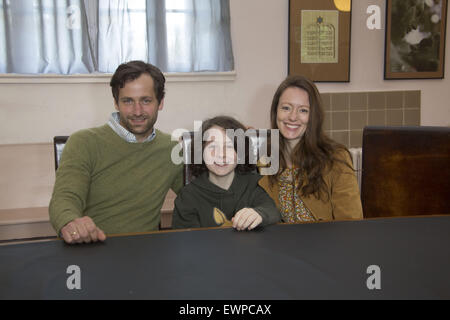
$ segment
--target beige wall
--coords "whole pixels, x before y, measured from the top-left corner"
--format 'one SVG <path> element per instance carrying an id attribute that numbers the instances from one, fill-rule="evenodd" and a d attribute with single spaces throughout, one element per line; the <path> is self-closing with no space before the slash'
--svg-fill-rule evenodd
<path id="1" fill-rule="evenodd" d="M 157 127 L 169 133 L 176 128 L 192 129 L 194 120 L 200 120 L 212 115 L 223 113 L 235 116 L 248 124 L 258 127 L 268 127 L 268 110 L 272 96 L 278 84 L 287 74 L 288 0 L 231 0 L 232 41 L 235 59 L 236 78 L 231 81 L 169 82 L 164 110 L 160 114 Z M 0 79 L 0 144 L 17 144 L 50 143 L 54 135 L 68 135 L 79 129 L 104 124 L 113 108 L 112 100 L 108 83 L 9 84 Z M 384 25 L 384 0 L 353 0 L 351 56 L 351 83 L 322 83 L 318 85 L 321 92 L 343 92 L 389 90 L 422 90 L 421 125 L 450 125 L 450 85 L 449 60 L 446 66 L 446 80 L 407 80 L 383 81 Z M 52 165 L 32 164 L 11 156 L 0 158 L 0 208 L 18 208 L 30 205 L 47 205 L 50 198 L 50 191 L 54 176 Z M 380 5 L 382 14 L 382 30 L 368 30 L 366 26 L 366 9 L 371 4 Z M 20 149 L 31 158 L 35 147 L 31 146 Z M 446 53 L 450 52 L 449 23 L 447 27 Z M 0 152 L 11 153 L 15 146 L 2 146 Z M 14 168 L 3 161 L 16 161 Z M 42 146 L 41 150 L 50 150 L 50 145 Z M 40 156 L 41 161 L 48 161 L 48 157 Z M 19 190 L 23 190 L 22 194 L 18 195 Z M 40 190 L 34 193 L 30 190 Z"/>
<path id="2" fill-rule="evenodd" d="M 448 61 L 450 49 L 450 23 L 447 23 L 446 42 L 446 50 L 445 79 L 419 80 L 383 80 L 384 69 L 385 9 L 385 0 L 358 0 L 353 2 L 351 46 L 351 82 L 344 84 L 319 84 L 318 86 L 321 91 L 326 92 L 346 91 L 351 92 L 355 91 L 422 90 L 421 103 L 421 125 L 446 126 L 450 126 L 450 61 Z M 382 30 L 371 30 L 367 29 L 366 24 L 367 17 L 366 10 L 369 5 L 380 5 L 382 16 Z"/>
<path id="3" fill-rule="evenodd" d="M 200 120 L 208 116 L 225 112 L 238 117 L 249 124 L 262 127 L 268 125 L 267 109 L 276 86 L 287 73 L 287 46 L 288 0 L 231 0 L 232 36 L 236 70 L 237 75 L 234 81 L 204 82 L 169 82 L 167 86 L 167 95 L 165 109 L 160 115 L 158 127 L 169 132 L 178 127 L 193 128 L 193 120 Z M 10 84 L 0 83 L 0 117 L 3 121 L 0 131 L 0 144 L 46 142 L 50 142 L 55 134 L 69 134 L 81 128 L 104 124 L 113 108 L 110 91 L 107 83 L 53 84 Z M 406 80 L 384 81 L 383 74 L 384 30 L 368 30 L 366 26 L 366 9 L 369 4 L 378 4 L 384 13 L 384 0 L 353 0 L 351 57 L 351 83 L 319 83 L 322 92 L 389 90 L 422 90 L 422 125 L 450 125 L 450 89 L 450 80 Z M 448 40 L 450 32 L 447 32 L 447 53 L 450 44 Z M 446 75 L 449 76 L 449 63 L 446 63 Z"/>

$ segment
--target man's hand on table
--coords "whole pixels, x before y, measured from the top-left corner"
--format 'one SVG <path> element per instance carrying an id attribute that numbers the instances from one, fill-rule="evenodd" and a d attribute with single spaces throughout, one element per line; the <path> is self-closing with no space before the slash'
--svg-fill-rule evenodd
<path id="1" fill-rule="evenodd" d="M 61 230 L 61 234 L 65 242 L 69 244 L 80 243 L 87 243 L 100 241 L 104 241 L 106 238 L 106 236 L 102 230 L 98 228 L 90 217 L 85 216 L 85 217 L 75 219 L 64 226 Z"/>

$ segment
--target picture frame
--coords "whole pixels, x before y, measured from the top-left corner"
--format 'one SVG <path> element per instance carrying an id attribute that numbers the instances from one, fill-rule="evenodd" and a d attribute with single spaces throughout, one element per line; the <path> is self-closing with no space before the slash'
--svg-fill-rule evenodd
<path id="1" fill-rule="evenodd" d="M 307 77 L 314 82 L 350 82 L 350 50 L 351 28 L 351 14 L 352 0 L 289 0 L 289 40 L 288 75 L 302 75 Z"/>
<path id="2" fill-rule="evenodd" d="M 384 76 L 384 80 L 409 79 L 444 79 L 446 25 L 448 0 L 413 0 L 409 1 L 399 0 L 387 0 L 386 5 L 386 24 Z M 411 6 L 411 2 L 416 3 Z"/>

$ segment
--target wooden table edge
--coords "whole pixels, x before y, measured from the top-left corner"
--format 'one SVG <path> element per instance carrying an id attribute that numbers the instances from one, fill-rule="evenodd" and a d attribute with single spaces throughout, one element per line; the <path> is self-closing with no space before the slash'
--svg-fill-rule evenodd
<path id="1" fill-rule="evenodd" d="M 449 214 L 435 214 L 431 215 L 424 215 L 402 216 L 379 217 L 356 219 L 327 220 L 291 223 L 278 223 L 275 225 L 293 225 L 314 224 L 321 223 L 348 222 L 367 221 L 371 221 L 401 218 L 424 218 L 441 217 L 450 216 Z M 178 232 L 195 231 L 210 230 L 231 229 L 232 227 L 228 226 L 226 227 L 217 227 L 195 228 L 176 229 L 164 230 L 159 230 L 140 232 L 121 233 L 115 234 L 111 234 L 107 235 L 107 239 L 110 238 L 145 235 L 158 234 L 174 233 Z M 54 236 L 48 237 L 32 238 L 26 239 L 22 239 L 0 240 L 0 246 L 5 245 L 9 245 L 27 243 L 45 242 L 54 241 L 64 241 L 63 238 L 58 237 Z"/>

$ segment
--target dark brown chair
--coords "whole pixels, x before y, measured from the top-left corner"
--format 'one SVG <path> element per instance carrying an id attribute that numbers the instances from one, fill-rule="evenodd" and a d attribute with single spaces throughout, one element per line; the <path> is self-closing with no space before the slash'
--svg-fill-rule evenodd
<path id="1" fill-rule="evenodd" d="M 363 134 L 363 149 L 361 198 L 365 217 L 408 216 L 442 214 L 450 214 L 450 127 L 365 127 Z"/>
<path id="2" fill-rule="evenodd" d="M 56 136 L 53 138 L 54 154 L 55 166 L 55 170 L 57 170 L 59 165 L 60 160 L 63 149 L 69 137 L 70 136 Z"/>

